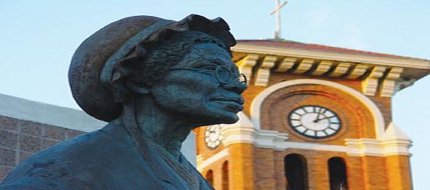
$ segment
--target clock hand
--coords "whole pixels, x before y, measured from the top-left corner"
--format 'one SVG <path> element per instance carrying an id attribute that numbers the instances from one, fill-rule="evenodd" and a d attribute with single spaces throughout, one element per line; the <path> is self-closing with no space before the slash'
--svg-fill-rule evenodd
<path id="1" fill-rule="evenodd" d="M 318 112 L 317 119 L 313 121 L 315 122 L 318 122 L 325 119 L 328 119 L 330 117 L 327 117 L 323 115 L 323 116 L 321 119 L 320 116 L 321 115 L 327 111 L 326 109 L 321 108 Z"/>
<path id="2" fill-rule="evenodd" d="M 329 117 L 324 116 L 319 119 L 318 120 L 317 122 L 322 120 L 329 119 Z"/>
<path id="3" fill-rule="evenodd" d="M 332 123 L 336 123 L 338 122 L 332 121 L 329 119 L 332 118 L 337 117 L 335 116 L 323 116 L 322 118 L 317 121 L 325 120 L 326 119 L 330 121 L 328 122 Z"/>
<path id="4" fill-rule="evenodd" d="M 317 122 L 321 120 L 322 119 L 319 119 L 321 114 L 321 110 L 320 108 L 317 114 L 317 118 L 313 121 L 316 122 Z"/>

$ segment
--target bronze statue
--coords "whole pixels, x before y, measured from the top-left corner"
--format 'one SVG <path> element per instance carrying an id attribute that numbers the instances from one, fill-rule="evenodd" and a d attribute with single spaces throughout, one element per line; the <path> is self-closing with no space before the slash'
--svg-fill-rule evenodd
<path id="1" fill-rule="evenodd" d="M 65 141 L 33 156 L 15 168 L 1 184 L 0 189 L 38 189 L 42 190 L 57 189 L 124 190 L 213 189 L 180 152 L 181 145 L 191 130 L 199 126 L 223 123 L 235 123 L 238 119 L 237 113 L 243 109 L 243 99 L 240 94 L 246 89 L 246 79 L 241 75 L 231 60 L 230 47 L 234 45 L 235 41 L 226 22 L 219 18 L 210 20 L 198 15 L 191 15 L 180 21 L 174 21 L 148 16 L 140 16 L 125 18 L 110 24 L 96 32 L 82 43 L 73 56 L 69 72 L 69 81 L 74 98 L 83 110 L 96 118 L 109 122 L 103 129 Z"/>

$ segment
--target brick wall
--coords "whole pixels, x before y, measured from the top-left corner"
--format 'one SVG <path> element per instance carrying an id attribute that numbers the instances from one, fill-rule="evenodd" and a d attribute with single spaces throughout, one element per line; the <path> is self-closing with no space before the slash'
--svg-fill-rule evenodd
<path id="1" fill-rule="evenodd" d="M 4 116 L 0 116 L 0 181 L 17 165 L 24 160 L 35 153 L 40 151 L 67 139 L 75 137 L 75 136 L 83 133 L 83 132 L 45 124 L 22 120 Z"/>

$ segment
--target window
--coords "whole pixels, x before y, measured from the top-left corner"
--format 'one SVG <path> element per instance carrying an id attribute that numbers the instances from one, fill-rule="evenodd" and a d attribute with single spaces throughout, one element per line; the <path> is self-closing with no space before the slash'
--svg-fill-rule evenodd
<path id="1" fill-rule="evenodd" d="M 295 154 L 288 154 L 284 159 L 284 167 L 285 175 L 287 183 L 286 189 L 289 190 L 308 190 L 307 171 L 306 160 L 303 155 Z"/>
<path id="2" fill-rule="evenodd" d="M 228 161 L 225 161 L 222 166 L 222 190 L 228 190 L 229 188 L 229 176 Z"/>
<path id="3" fill-rule="evenodd" d="M 329 171 L 330 185 L 330 190 L 347 190 L 348 188 L 346 170 L 345 162 L 342 158 L 338 157 L 333 157 L 328 160 Z"/>
<path id="4" fill-rule="evenodd" d="M 213 172 L 214 171 L 210 170 L 208 172 L 207 170 L 205 177 L 208 182 L 213 186 Z"/>

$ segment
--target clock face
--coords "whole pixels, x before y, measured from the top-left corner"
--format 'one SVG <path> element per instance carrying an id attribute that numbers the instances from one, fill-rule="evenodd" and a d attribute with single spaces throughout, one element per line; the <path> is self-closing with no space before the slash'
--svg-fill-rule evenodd
<path id="1" fill-rule="evenodd" d="M 319 106 L 307 105 L 309 106 L 304 106 L 297 108 L 290 113 L 288 120 L 291 127 L 297 132 L 307 137 L 316 138 L 323 138 L 335 135 L 341 128 L 341 122 L 337 115 L 332 111 L 327 108 Z"/>
<path id="2" fill-rule="evenodd" d="M 205 136 L 205 142 L 208 147 L 213 149 L 217 147 L 221 144 L 222 139 L 221 130 L 221 125 L 212 125 L 206 127 Z"/>

